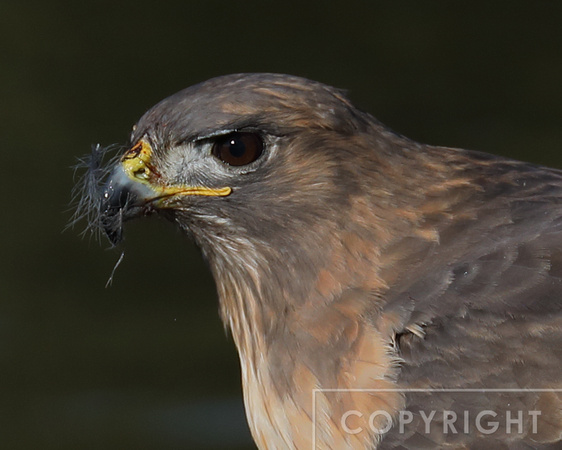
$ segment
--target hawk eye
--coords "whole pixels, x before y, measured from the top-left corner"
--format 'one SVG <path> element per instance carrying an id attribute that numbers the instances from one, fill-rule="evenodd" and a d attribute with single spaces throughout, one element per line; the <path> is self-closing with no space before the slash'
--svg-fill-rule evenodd
<path id="1" fill-rule="evenodd" d="M 241 166 L 249 164 L 257 160 L 262 154 L 264 145 L 260 136 L 254 133 L 246 132 L 235 132 L 224 136 L 219 137 L 214 143 L 212 149 L 212 154 L 225 163 L 234 166 Z"/>

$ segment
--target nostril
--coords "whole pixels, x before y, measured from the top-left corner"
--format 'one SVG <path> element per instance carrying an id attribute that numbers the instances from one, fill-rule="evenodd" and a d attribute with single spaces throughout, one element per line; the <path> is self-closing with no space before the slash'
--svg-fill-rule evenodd
<path id="1" fill-rule="evenodd" d="M 145 166 L 139 168 L 133 173 L 134 177 L 139 178 L 145 180 L 147 180 L 149 176 L 150 170 Z"/>

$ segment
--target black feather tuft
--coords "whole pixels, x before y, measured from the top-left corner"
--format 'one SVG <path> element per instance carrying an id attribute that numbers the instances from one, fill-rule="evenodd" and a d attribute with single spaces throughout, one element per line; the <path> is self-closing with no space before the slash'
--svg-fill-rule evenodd
<path id="1" fill-rule="evenodd" d="M 101 209 L 105 181 L 114 165 L 119 160 L 122 146 L 114 145 L 103 147 L 99 144 L 92 146 L 92 152 L 78 159 L 78 163 L 74 166 L 75 174 L 78 172 L 83 172 L 78 179 L 72 191 L 72 205 L 74 212 L 68 227 L 73 227 L 82 220 L 86 220 L 86 226 L 82 233 L 84 235 L 91 232 L 98 240 L 103 233 L 105 224 Z M 112 246 L 116 245 L 121 239 L 110 239 Z M 114 224 L 115 229 L 120 229 L 121 225 Z M 110 156 L 113 152 L 114 156 Z"/>

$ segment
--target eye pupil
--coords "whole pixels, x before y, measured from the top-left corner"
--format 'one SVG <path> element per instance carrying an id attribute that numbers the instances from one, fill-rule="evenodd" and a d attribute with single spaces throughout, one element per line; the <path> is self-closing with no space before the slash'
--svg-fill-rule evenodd
<path id="1" fill-rule="evenodd" d="M 244 156 L 244 154 L 246 151 L 246 147 L 244 143 L 241 139 L 232 139 L 231 138 L 229 146 L 230 144 L 229 150 L 231 155 L 236 158 L 240 158 Z"/>
<path id="2" fill-rule="evenodd" d="M 240 132 L 235 132 L 217 139 L 213 145 L 212 154 L 226 164 L 234 166 L 241 166 L 249 164 L 257 160 L 261 155 L 263 151 L 263 142 L 260 136 L 256 133 Z"/>

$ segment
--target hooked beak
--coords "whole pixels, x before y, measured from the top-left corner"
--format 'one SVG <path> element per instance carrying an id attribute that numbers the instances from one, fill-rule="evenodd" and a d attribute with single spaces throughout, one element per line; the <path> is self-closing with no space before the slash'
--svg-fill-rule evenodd
<path id="1" fill-rule="evenodd" d="M 231 187 L 211 188 L 202 186 L 170 185 L 163 184 L 160 175 L 151 164 L 152 150 L 148 142 L 141 140 L 123 155 L 109 176 L 102 191 L 102 199 L 100 207 L 101 221 L 104 230 L 111 243 L 115 245 L 122 240 L 122 223 L 129 219 L 149 214 L 157 209 L 173 208 L 179 198 L 185 196 L 228 196 L 232 191 Z"/>

